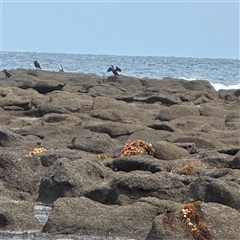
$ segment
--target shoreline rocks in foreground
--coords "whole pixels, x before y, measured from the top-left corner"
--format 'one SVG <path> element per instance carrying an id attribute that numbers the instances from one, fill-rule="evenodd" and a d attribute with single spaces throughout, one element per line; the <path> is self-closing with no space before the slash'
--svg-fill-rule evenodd
<path id="1" fill-rule="evenodd" d="M 54 72 L 39 70 L 18 69 L 9 71 L 12 76 L 6 79 L 1 71 L 0 88 L 0 221 L 0 233 L 34 231 L 55 236 L 89 236 L 131 239 L 209 239 L 222 240 L 240 238 L 240 107 L 239 90 L 215 90 L 208 81 L 202 80 L 188 81 L 180 79 L 166 78 L 162 80 L 121 76 L 102 77 L 93 74 Z M 36 203 L 52 207 L 48 220 L 44 223 L 37 220 L 34 211 Z M 145 149 L 138 149 L 137 140 L 141 140 Z M 128 154 L 122 154 L 124 148 Z"/>

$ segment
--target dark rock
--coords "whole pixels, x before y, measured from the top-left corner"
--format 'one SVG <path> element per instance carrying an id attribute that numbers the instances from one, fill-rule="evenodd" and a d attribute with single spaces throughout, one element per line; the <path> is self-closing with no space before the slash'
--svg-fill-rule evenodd
<path id="1" fill-rule="evenodd" d="M 70 160 L 66 158 L 60 158 L 52 164 L 50 168 L 46 172 L 45 176 L 42 178 L 40 187 L 39 192 L 38 201 L 45 203 L 51 203 L 55 201 L 60 197 L 71 197 L 84 196 L 88 192 L 93 189 L 103 184 L 103 182 L 107 180 L 109 176 L 108 172 L 103 169 L 103 166 L 93 161 L 81 160 L 83 159 Z"/>
<path id="2" fill-rule="evenodd" d="M 205 177 L 201 177 L 203 178 L 199 178 L 192 182 L 189 186 L 189 196 L 188 200 L 189 202 L 198 200 L 206 202 L 213 202 L 218 203 L 234 208 L 238 210 L 240 209 L 240 197 L 239 186 L 234 187 L 230 186 L 226 183 L 218 179 L 216 179 Z"/>
<path id="3" fill-rule="evenodd" d="M 115 83 L 115 86 L 120 86 L 126 89 L 128 89 L 128 91 L 132 91 L 141 90 L 143 89 L 143 87 L 140 80 L 138 78 L 126 76 L 110 76 L 106 79 L 106 83 Z"/>
<path id="4" fill-rule="evenodd" d="M 158 94 L 160 95 L 151 96 L 143 98 L 142 96 L 142 98 L 138 97 L 136 97 L 132 100 L 146 103 L 151 104 L 158 102 L 161 102 L 163 104 L 168 105 L 166 106 L 177 104 L 180 102 L 176 100 L 171 97 L 163 95 L 164 94 Z"/>
<path id="5" fill-rule="evenodd" d="M 53 113 L 49 114 L 45 114 L 44 116 L 44 119 L 45 121 L 50 123 L 55 122 L 61 122 L 67 119 L 68 117 L 68 115 L 66 114 Z"/>
<path id="6" fill-rule="evenodd" d="M 198 109 L 195 105 L 191 104 L 182 104 L 180 105 L 175 105 L 168 107 L 165 108 L 161 110 L 156 118 L 163 121 L 169 121 L 180 117 L 193 116 L 199 116 L 199 112 Z"/>
<path id="7" fill-rule="evenodd" d="M 234 158 L 233 161 L 232 160 L 229 164 L 229 168 L 230 167 L 234 169 L 240 169 L 240 151 L 238 151 L 238 152 Z"/>
<path id="8" fill-rule="evenodd" d="M 210 168 L 215 168 L 219 169 L 223 168 L 224 169 L 229 167 L 229 163 L 233 160 L 233 157 L 225 154 L 221 154 L 216 150 L 211 150 L 207 151 L 203 151 L 205 152 L 199 151 L 199 157 L 203 163 L 204 162 L 207 163 Z"/>
<path id="9" fill-rule="evenodd" d="M 185 179 L 179 175 L 172 175 L 171 173 L 163 172 L 157 172 L 153 174 L 149 172 L 148 173 L 140 171 L 133 171 L 128 173 L 117 175 L 110 183 L 111 188 L 116 189 L 118 196 L 118 202 L 116 203 L 125 204 L 121 200 L 121 196 L 123 195 L 127 196 L 129 200 L 125 201 L 127 202 L 130 200 L 136 200 L 142 197 L 156 197 L 160 199 L 171 200 L 174 195 L 175 202 L 182 202 L 186 196 L 182 193 L 186 185 L 190 184 L 191 179 Z"/>
<path id="10" fill-rule="evenodd" d="M 0 203 L 0 230 L 3 231 L 19 231 L 36 230 L 40 231 L 41 230 L 41 226 L 40 224 L 35 217 L 33 211 L 34 203 L 33 203 L 26 201 L 18 201 L 7 198 L 6 198 L 2 196 L 0 198 L 1 205 Z"/>
<path id="11" fill-rule="evenodd" d="M 235 96 L 235 90 L 231 89 L 230 90 L 222 89 L 218 91 L 219 97 L 221 99 L 227 101 L 233 101 L 237 100 L 237 96 L 238 98 L 237 93 Z"/>
<path id="12" fill-rule="evenodd" d="M 229 175 L 233 172 L 229 169 L 225 169 L 224 168 L 220 169 L 216 169 L 215 171 L 215 169 L 210 172 L 211 173 L 206 173 L 205 171 L 204 175 L 207 176 L 208 176 L 212 178 L 221 178 L 229 174 Z"/>
<path id="13" fill-rule="evenodd" d="M 21 135 L 13 133 L 13 132 L 6 128 L 0 126 L 0 147 L 9 147 L 20 146 L 24 140 L 24 139 Z"/>
<path id="14" fill-rule="evenodd" d="M 0 215 L 0 229 L 5 228 L 9 223 L 9 221 L 6 216 L 2 213 Z"/>
<path id="15" fill-rule="evenodd" d="M 141 125 L 137 124 L 132 124 L 113 122 L 109 122 L 107 121 L 100 123 L 97 121 L 93 122 L 92 120 L 92 122 L 88 122 L 81 125 L 86 129 L 88 129 L 92 131 L 93 132 L 104 133 L 108 134 L 111 138 L 115 138 L 120 136 L 123 135 L 130 135 L 134 132 L 140 130 L 147 129 L 147 128 Z"/>
<path id="16" fill-rule="evenodd" d="M 239 215 L 238 211 L 226 206 L 220 204 L 214 203 L 201 203 L 202 211 L 202 216 L 207 227 L 209 228 L 210 232 L 211 239 L 225 240 L 226 239 L 237 239 L 239 235 L 239 228 L 234 228 L 235 224 L 239 222 Z M 158 216 L 156 216 L 153 222 L 152 228 L 147 236 L 146 240 L 165 239 L 171 240 L 180 239 L 184 239 L 188 240 L 194 239 L 192 234 L 185 228 L 184 228 L 180 218 L 180 205 L 176 211 L 176 207 L 170 212 L 163 212 Z M 181 208 L 185 207 L 183 204 Z"/>
<path id="17" fill-rule="evenodd" d="M 59 84 L 59 83 L 52 80 L 48 80 L 50 81 L 39 81 L 35 83 L 29 82 L 27 82 L 19 86 L 20 88 L 25 89 L 32 88 L 36 90 L 37 91 L 42 94 L 47 94 L 45 93 L 51 92 L 55 90 L 63 90 L 63 89 L 66 84 L 67 83 Z"/>
<path id="18" fill-rule="evenodd" d="M 196 80 L 190 81 L 184 80 L 180 80 L 182 84 L 186 89 L 190 90 L 194 90 L 206 92 L 210 94 L 211 95 L 215 96 L 217 93 L 217 92 L 214 88 L 208 81 L 204 80 Z"/>
<path id="19" fill-rule="evenodd" d="M 190 99 L 184 96 L 180 96 L 180 100 L 183 102 L 190 102 Z"/>
<path id="20" fill-rule="evenodd" d="M 181 147 L 187 150 L 190 154 L 194 154 L 198 153 L 198 151 L 195 143 L 174 143 L 179 147 Z"/>
<path id="21" fill-rule="evenodd" d="M 169 160 L 185 158 L 189 157 L 189 152 L 186 150 L 172 143 L 167 142 L 163 141 L 159 141 L 155 143 L 154 142 L 153 146 L 155 150 L 154 155 L 156 158 L 164 160 Z"/>
<path id="22" fill-rule="evenodd" d="M 111 161 L 106 162 L 105 164 L 106 166 L 111 168 L 115 171 L 121 171 L 128 172 L 137 170 L 148 171 L 155 173 L 159 171 L 170 171 L 169 167 L 166 161 L 163 161 L 157 160 L 150 156 L 146 155 L 142 155 L 136 156 L 138 155 L 134 155 L 132 156 L 128 156 L 117 158 Z"/>
<path id="23" fill-rule="evenodd" d="M 89 152 L 101 154 L 100 153 L 106 154 L 112 156 L 119 155 L 120 153 L 120 147 L 117 142 L 113 139 L 111 139 L 109 135 L 105 133 L 98 133 L 90 132 L 89 130 L 85 130 L 84 132 L 83 130 L 84 135 L 76 137 L 72 139 L 71 143 L 69 143 L 68 147 L 72 149 L 76 149 Z"/>
<path id="24" fill-rule="evenodd" d="M 46 167 L 50 167 L 56 160 L 57 162 L 58 157 L 59 158 L 58 154 L 54 153 L 50 153 L 46 154 L 41 154 L 40 158 L 42 165 Z"/>
<path id="25" fill-rule="evenodd" d="M 120 206 L 110 206 L 99 203 L 83 197 L 78 198 L 61 198 L 56 201 L 54 205 L 53 211 L 48 221 L 44 227 L 42 232 L 49 233 L 60 233 L 69 234 L 76 233 L 79 235 L 84 235 L 104 237 L 121 237 L 130 238 L 145 239 L 151 227 L 152 219 L 157 215 L 158 207 L 146 202 L 137 202 L 132 205 Z M 71 216 L 71 220 L 66 221 L 66 216 Z"/>
<path id="26" fill-rule="evenodd" d="M 81 236 L 102 238 L 107 237 L 142 239 L 221 239 L 238 239 L 239 233 L 240 186 L 239 171 L 240 121 L 239 114 L 239 90 L 216 91 L 208 81 L 200 80 L 192 81 L 170 78 L 160 80 L 147 78 L 141 79 L 121 75 L 117 76 L 105 77 L 89 74 L 23 69 L 12 69 L 11 77 L 0 82 L 0 202 L 0 228 L 7 233 L 5 239 L 12 237 L 10 231 L 20 231 L 16 237 L 34 239 L 77 238 Z M 183 207 L 203 200 L 201 204 L 201 215 L 207 226 L 203 235 L 194 235 L 185 228 L 183 219 L 180 214 Z M 154 155 L 141 155 L 137 145 L 127 153 L 136 155 L 120 156 L 122 150 L 138 139 L 150 143 L 155 150 Z M 39 213 L 33 212 L 37 200 L 39 205 L 53 205 L 53 211 L 43 229 L 44 233 L 40 233 L 43 222 L 39 225 L 35 217 Z M 48 214 L 42 210 L 46 221 Z M 30 229 L 36 233 L 30 234 Z"/>
<path id="27" fill-rule="evenodd" d="M 158 124 L 154 123 L 156 124 L 151 124 L 147 126 L 149 127 L 156 130 L 163 130 L 171 132 L 174 132 L 174 129 L 170 126 L 167 124 L 161 123 L 163 124 Z"/>
<path id="28" fill-rule="evenodd" d="M 141 79 L 141 82 L 144 87 L 145 87 L 145 91 L 150 92 L 159 92 L 170 93 L 171 95 L 177 93 L 186 93 L 186 90 L 184 86 L 182 85 L 181 80 L 173 78 L 164 78 L 160 81 L 156 79 L 148 79 L 144 78 L 146 79 Z"/>
<path id="29" fill-rule="evenodd" d="M 223 146 L 222 144 L 217 141 L 213 139 L 210 139 L 210 137 L 206 139 L 200 136 L 184 136 L 180 137 L 177 137 L 177 138 L 173 140 L 173 142 L 180 143 L 186 143 L 191 142 L 195 143 L 197 148 L 215 149 L 215 148 Z"/>
<path id="30" fill-rule="evenodd" d="M 233 156 L 237 154 L 238 152 L 239 150 L 240 152 L 240 147 L 232 147 L 234 148 L 221 149 L 217 151 L 220 153 L 225 153 L 223 154 L 233 155 Z"/>
<path id="31" fill-rule="evenodd" d="M 240 95 L 240 89 L 238 89 L 234 91 L 234 95 L 237 97 L 239 97 Z"/>
<path id="32" fill-rule="evenodd" d="M 37 191 L 39 186 L 39 182 L 43 174 L 43 170 L 41 164 L 37 159 L 30 161 L 28 157 L 25 156 L 23 151 L 18 151 L 17 153 L 13 153 L 6 151 L 0 149 L 0 178 L 6 187 L 10 189 L 16 189 L 19 191 L 35 194 Z"/>

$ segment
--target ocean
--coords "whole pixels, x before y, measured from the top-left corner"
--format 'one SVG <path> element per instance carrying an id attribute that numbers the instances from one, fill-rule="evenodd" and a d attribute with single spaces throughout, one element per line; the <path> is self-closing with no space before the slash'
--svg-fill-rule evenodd
<path id="1" fill-rule="evenodd" d="M 131 76 L 141 78 L 151 78 L 160 80 L 165 77 L 179 78 L 189 80 L 208 80 L 213 85 L 216 90 L 223 89 L 236 89 L 240 88 L 240 60 L 238 59 L 195 58 L 179 57 L 143 56 L 102 55 L 82 54 L 48 53 L 23 52 L 10 52 L 2 51 L 0 57 L 0 63 L 1 69 L 7 69 L 9 70 L 19 68 L 35 68 L 33 63 L 36 59 L 44 70 L 59 71 L 58 64 L 61 64 L 65 72 L 72 72 L 93 73 L 102 76 L 112 75 L 106 71 L 112 65 L 120 67 L 122 71 L 121 75 Z"/>

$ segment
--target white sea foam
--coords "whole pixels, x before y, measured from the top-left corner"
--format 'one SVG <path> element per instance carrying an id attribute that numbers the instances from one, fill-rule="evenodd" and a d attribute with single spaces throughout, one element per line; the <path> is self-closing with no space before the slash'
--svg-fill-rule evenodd
<path id="1" fill-rule="evenodd" d="M 189 81 L 197 80 L 197 78 L 192 77 L 188 78 L 184 77 L 179 77 L 179 79 L 181 79 Z"/>
<path id="2" fill-rule="evenodd" d="M 221 89 L 240 89 L 240 83 L 235 85 L 229 85 L 227 86 L 223 84 L 217 83 L 211 83 L 211 84 L 217 91 Z"/>
<path id="3" fill-rule="evenodd" d="M 209 81 L 211 84 L 217 91 L 221 89 L 240 89 L 240 80 L 238 84 L 230 85 L 226 85 L 219 83 L 213 83 L 210 81 Z M 190 78 L 180 77 L 179 79 L 187 80 L 188 81 L 193 81 L 198 79 L 196 78 Z"/>

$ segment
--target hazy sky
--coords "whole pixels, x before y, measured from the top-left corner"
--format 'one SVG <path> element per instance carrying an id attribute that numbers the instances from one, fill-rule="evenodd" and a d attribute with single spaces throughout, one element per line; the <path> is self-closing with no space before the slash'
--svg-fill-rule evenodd
<path id="1" fill-rule="evenodd" d="M 239 59 L 239 0 L 235 1 L 117 1 L 46 1 L 1 0 L 1 51 L 68 53 L 124 55 L 157 56 L 196 57 L 219 58 L 230 58 Z"/>

